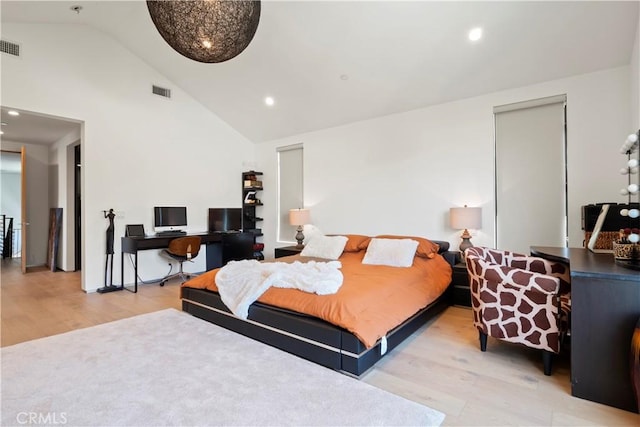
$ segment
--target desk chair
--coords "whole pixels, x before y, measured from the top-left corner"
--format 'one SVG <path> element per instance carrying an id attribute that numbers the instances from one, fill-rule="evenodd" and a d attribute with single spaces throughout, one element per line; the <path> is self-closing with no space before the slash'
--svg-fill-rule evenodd
<path id="1" fill-rule="evenodd" d="M 198 236 L 188 236 L 184 237 L 176 238 L 170 241 L 167 249 L 163 250 L 164 253 L 173 259 L 179 261 L 179 271 L 162 279 L 159 286 L 164 286 L 166 282 L 174 278 L 181 277 L 183 284 L 187 279 L 197 275 L 190 273 L 183 273 L 183 263 L 186 261 L 190 261 L 198 255 L 201 244 L 201 238 Z"/>

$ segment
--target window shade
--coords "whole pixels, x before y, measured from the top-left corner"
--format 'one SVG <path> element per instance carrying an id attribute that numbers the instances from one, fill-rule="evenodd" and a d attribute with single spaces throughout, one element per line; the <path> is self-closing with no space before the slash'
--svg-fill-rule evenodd
<path id="1" fill-rule="evenodd" d="M 566 96 L 546 98 L 548 104 L 537 100 L 528 106 L 524 103 L 512 104 L 513 108 L 495 107 L 496 156 L 496 243 L 498 248 L 528 254 L 531 245 L 566 247 L 567 228 L 566 223 L 566 171 L 564 125 L 564 102 Z"/>
<path id="2" fill-rule="evenodd" d="M 296 226 L 289 225 L 289 210 L 291 209 L 304 207 L 303 188 L 303 148 L 302 143 L 290 146 L 282 147 L 277 148 L 278 164 L 278 241 L 289 242 L 295 242 Z"/>

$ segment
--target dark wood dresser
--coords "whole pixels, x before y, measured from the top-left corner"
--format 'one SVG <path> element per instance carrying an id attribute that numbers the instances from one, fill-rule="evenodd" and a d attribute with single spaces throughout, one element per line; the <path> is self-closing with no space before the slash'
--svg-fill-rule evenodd
<path id="1" fill-rule="evenodd" d="M 630 360 L 631 339 L 637 322 L 640 317 L 640 272 L 616 265 L 612 254 L 597 254 L 582 248 L 531 247 L 531 255 L 569 264 L 571 275 L 571 293 L 572 297 L 570 349 L 571 353 L 571 375 L 572 395 L 578 397 L 634 412 L 639 412 L 638 406 L 632 384 L 632 376 Z"/>

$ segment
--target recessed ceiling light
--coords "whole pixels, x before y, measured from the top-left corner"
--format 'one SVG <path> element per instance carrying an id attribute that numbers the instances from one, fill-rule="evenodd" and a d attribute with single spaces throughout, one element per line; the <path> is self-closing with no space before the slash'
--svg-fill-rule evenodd
<path id="1" fill-rule="evenodd" d="M 340 79 L 344 81 L 345 81 L 349 79 L 349 76 L 345 74 L 341 74 L 343 75 L 340 75 Z"/>
<path id="2" fill-rule="evenodd" d="M 275 103 L 275 101 L 273 97 L 268 96 L 268 97 L 265 98 L 264 101 L 267 106 L 273 106 Z"/>
<path id="3" fill-rule="evenodd" d="M 1 126 L 5 126 L 8 124 L 5 122 L 0 122 Z"/>
<path id="4" fill-rule="evenodd" d="M 7 113 L 12 116 L 18 116 L 21 114 L 17 111 L 13 110 L 9 110 Z"/>
<path id="5" fill-rule="evenodd" d="M 0 131 L 0 135 L 4 134 L 4 133 L 1 129 Z"/>
<path id="6" fill-rule="evenodd" d="M 469 31 L 468 36 L 469 40 L 474 41 L 478 41 L 482 36 L 482 32 L 483 34 L 482 28 L 478 27 L 476 27 Z"/>

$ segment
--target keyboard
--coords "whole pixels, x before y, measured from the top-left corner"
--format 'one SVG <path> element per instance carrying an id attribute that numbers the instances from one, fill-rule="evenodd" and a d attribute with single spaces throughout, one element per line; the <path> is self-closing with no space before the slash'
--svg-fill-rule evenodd
<path id="1" fill-rule="evenodd" d="M 187 234 L 187 232 L 185 231 L 175 230 L 177 231 L 168 231 L 158 232 L 157 231 L 156 236 L 183 236 Z"/>

